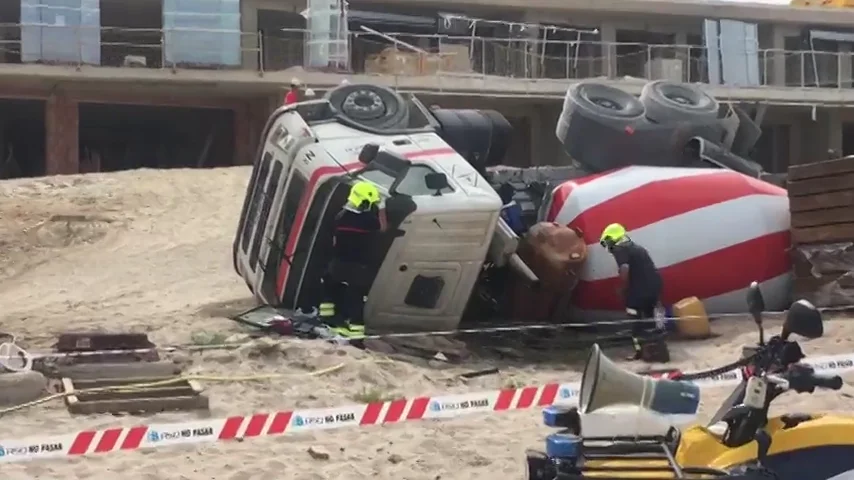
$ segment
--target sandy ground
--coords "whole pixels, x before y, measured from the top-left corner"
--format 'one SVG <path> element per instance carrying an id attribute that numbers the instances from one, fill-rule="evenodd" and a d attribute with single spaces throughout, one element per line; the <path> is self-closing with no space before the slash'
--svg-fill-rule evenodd
<path id="1" fill-rule="evenodd" d="M 245 286 L 231 269 L 231 244 L 249 171 L 245 167 L 205 171 L 139 171 L 45 179 L 0 182 L 0 303 L 3 307 L 0 330 L 17 334 L 30 349 L 45 349 L 60 331 L 90 329 L 145 331 L 159 345 L 189 344 L 205 334 L 240 336 L 243 331 L 224 316 L 252 303 Z M 126 480 L 168 478 L 198 480 L 306 479 L 345 480 L 361 478 L 420 479 L 524 478 L 522 459 L 526 448 L 539 448 L 547 431 L 541 424 L 538 410 L 332 432 L 169 449 L 102 455 L 83 458 L 2 465 L 4 479 L 75 479 L 106 478 L 108 473 L 120 474 Z M 530 366 L 501 365 L 501 373 L 464 382 L 454 374 L 495 365 L 487 360 L 452 366 L 423 361 L 389 361 L 361 351 L 314 342 L 287 341 L 274 355 L 257 357 L 252 348 L 181 356 L 192 363 L 188 372 L 215 375 L 281 374 L 281 378 L 269 381 L 206 384 L 213 417 L 293 408 L 333 406 L 351 403 L 367 390 L 391 397 L 498 389 L 507 386 L 579 379 L 578 367 L 557 358 L 553 363 Z M 194 414 L 165 414 L 146 419 L 107 416 L 71 417 L 59 401 L 3 417 L 0 439 L 68 433 L 82 429 L 139 423 L 190 420 Z M 715 323 L 714 329 L 722 335 L 714 340 L 671 346 L 675 365 L 689 369 L 717 365 L 738 357 L 741 345 L 756 340 L 750 323 L 744 321 Z M 854 351 L 854 323 L 840 320 L 827 322 L 825 338 L 803 344 L 807 353 L 827 355 Z M 830 392 L 781 398 L 775 407 L 803 410 L 852 410 L 852 398 Z M 703 392 L 704 415 L 709 415 L 729 392 L 710 388 Z M 329 460 L 315 460 L 306 452 L 310 446 L 322 447 L 330 453 Z M 346 366 L 332 374 L 311 377 L 308 373 L 343 362 Z M 627 352 L 611 351 L 615 359 Z"/>

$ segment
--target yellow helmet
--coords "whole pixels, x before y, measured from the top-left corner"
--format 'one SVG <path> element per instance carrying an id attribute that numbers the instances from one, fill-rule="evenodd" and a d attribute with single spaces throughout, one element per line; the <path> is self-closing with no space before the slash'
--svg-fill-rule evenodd
<path id="1" fill-rule="evenodd" d="M 351 186 L 348 198 L 348 202 L 353 208 L 360 209 L 368 208 L 380 202 L 380 195 L 376 186 L 369 182 L 365 181 L 358 181 Z"/>
<path id="2" fill-rule="evenodd" d="M 614 223 L 606 226 L 600 237 L 600 244 L 607 248 L 616 244 L 626 238 L 626 231 L 625 227 L 618 223 Z"/>

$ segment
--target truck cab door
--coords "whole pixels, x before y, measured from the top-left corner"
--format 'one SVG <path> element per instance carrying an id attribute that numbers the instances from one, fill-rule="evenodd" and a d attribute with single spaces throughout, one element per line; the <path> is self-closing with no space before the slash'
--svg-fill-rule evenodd
<path id="1" fill-rule="evenodd" d="M 400 169 L 371 165 L 361 176 L 376 183 L 388 185 L 381 178 L 383 173 L 394 180 L 388 187 L 390 198 L 385 202 L 389 225 L 378 256 L 381 260 L 373 280 L 365 308 L 366 326 L 373 331 L 440 330 L 453 329 L 457 327 L 474 285 L 480 273 L 497 218 L 497 198 L 487 197 L 482 211 L 471 207 L 478 199 L 463 195 L 450 186 L 440 189 L 442 195 L 437 195 L 424 184 L 427 177 L 438 172 L 425 163 L 412 164 L 402 159 L 397 159 Z"/>

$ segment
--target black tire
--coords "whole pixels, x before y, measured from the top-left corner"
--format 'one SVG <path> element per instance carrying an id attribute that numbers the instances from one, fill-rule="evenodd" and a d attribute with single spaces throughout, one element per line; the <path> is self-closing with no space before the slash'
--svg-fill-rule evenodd
<path id="1" fill-rule="evenodd" d="M 399 94 L 388 88 L 376 85 L 360 84 L 350 84 L 337 87 L 327 92 L 325 97 L 340 114 L 351 121 L 372 129 L 383 130 L 393 130 L 407 128 L 409 121 L 409 108 L 407 103 Z"/>
<path id="2" fill-rule="evenodd" d="M 439 133 L 441 137 L 476 169 L 480 172 L 485 171 L 486 167 L 500 164 L 509 146 L 513 128 L 503 115 L 496 111 L 490 110 L 434 109 L 432 114 L 441 127 Z"/>
<path id="3" fill-rule="evenodd" d="M 635 129 L 644 128 L 649 124 L 644 115 L 644 108 L 638 99 L 624 91 L 600 83 L 584 82 L 570 87 L 565 98 L 563 110 L 556 124 L 555 134 L 569 156 L 590 172 L 600 172 L 625 166 L 636 158 L 639 135 L 634 135 Z"/>
<path id="4" fill-rule="evenodd" d="M 641 93 L 640 100 L 645 108 L 647 118 L 655 123 L 666 124 L 684 122 L 706 124 L 714 122 L 718 119 L 719 105 L 717 100 L 698 87 L 690 84 L 662 81 L 655 81 L 646 84 Z"/>
<path id="5" fill-rule="evenodd" d="M 634 96 L 620 89 L 594 82 L 581 82 L 570 87 L 565 98 L 562 117 L 571 112 L 576 112 L 595 121 L 622 128 L 640 120 L 644 114 L 644 105 Z"/>

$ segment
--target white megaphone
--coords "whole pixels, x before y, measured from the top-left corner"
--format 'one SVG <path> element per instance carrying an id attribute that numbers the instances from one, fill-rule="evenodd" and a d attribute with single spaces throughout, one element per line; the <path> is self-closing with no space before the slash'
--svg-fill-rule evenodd
<path id="1" fill-rule="evenodd" d="M 645 377 L 620 368 L 603 354 L 598 344 L 594 344 L 583 373 L 579 397 L 579 413 L 586 414 L 606 407 L 618 405 L 632 405 L 664 415 L 694 415 L 698 411 L 700 399 L 699 387 L 695 384 L 687 382 Z"/>

